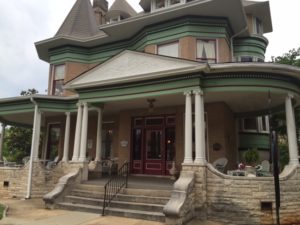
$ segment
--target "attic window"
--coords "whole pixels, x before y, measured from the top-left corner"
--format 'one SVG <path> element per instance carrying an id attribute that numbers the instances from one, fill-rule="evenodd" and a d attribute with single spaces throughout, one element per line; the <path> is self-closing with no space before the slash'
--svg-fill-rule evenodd
<path id="1" fill-rule="evenodd" d="M 181 0 L 170 0 L 170 5 L 172 5 L 177 4 L 181 2 Z"/>
<path id="2" fill-rule="evenodd" d="M 253 30 L 254 34 L 263 35 L 263 25 L 261 20 L 256 17 L 253 17 Z"/>

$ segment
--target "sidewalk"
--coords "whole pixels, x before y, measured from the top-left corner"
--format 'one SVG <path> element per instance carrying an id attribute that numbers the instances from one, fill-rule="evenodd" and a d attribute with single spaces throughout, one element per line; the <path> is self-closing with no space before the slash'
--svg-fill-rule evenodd
<path id="1" fill-rule="evenodd" d="M 119 217 L 107 216 L 103 217 L 99 214 L 95 214 L 63 210 L 50 210 L 44 209 L 44 202 L 40 199 L 23 200 L 9 199 L 0 199 L 0 203 L 7 205 L 9 209 L 6 216 L 7 217 L 0 221 L 0 225 L 120 225 L 118 224 L 127 225 L 163 225 L 164 223 L 149 221 Z M 193 221 L 188 225 L 220 225 L 220 224 L 208 222 L 204 223 L 197 221 Z"/>

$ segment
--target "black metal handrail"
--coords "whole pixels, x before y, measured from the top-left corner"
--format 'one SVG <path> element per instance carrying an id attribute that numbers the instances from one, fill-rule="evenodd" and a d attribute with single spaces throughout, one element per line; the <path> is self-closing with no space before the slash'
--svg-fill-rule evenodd
<path id="1" fill-rule="evenodd" d="M 103 203 L 102 216 L 106 215 L 105 214 L 105 208 L 108 207 L 112 200 L 120 191 L 123 187 L 127 188 L 128 186 L 129 165 L 129 162 L 125 162 L 122 166 L 118 171 L 117 175 L 113 177 L 105 184 L 104 189 L 104 198 Z"/>

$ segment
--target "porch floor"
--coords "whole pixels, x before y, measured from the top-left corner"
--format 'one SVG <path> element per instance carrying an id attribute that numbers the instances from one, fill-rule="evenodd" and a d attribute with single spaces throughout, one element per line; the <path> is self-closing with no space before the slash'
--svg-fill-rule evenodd
<path id="1" fill-rule="evenodd" d="M 128 179 L 128 188 L 135 189 L 143 189 L 164 190 L 172 190 L 175 180 L 173 180 L 169 177 L 165 177 L 145 176 L 140 176 L 130 175 Z M 83 182 L 83 184 L 94 185 L 100 186 L 104 186 L 110 178 L 108 177 L 103 177 L 101 178 L 95 179 L 91 179 L 87 181 Z"/>

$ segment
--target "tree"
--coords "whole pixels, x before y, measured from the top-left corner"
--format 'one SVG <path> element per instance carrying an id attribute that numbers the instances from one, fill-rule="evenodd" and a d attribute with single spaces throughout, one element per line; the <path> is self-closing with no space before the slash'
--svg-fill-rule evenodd
<path id="1" fill-rule="evenodd" d="M 282 169 L 284 167 L 283 166 L 289 162 L 289 158 L 287 142 L 286 120 L 284 112 L 283 114 L 279 114 L 273 115 L 272 120 L 272 126 L 276 131 L 279 137 L 278 139 L 279 141 L 280 161 Z M 298 67 L 300 67 L 300 48 L 296 49 L 293 49 L 286 53 L 281 56 L 276 57 L 272 57 L 272 62 L 274 63 L 290 65 Z M 296 109 L 295 114 L 295 116 L 297 131 L 298 142 L 298 146 L 300 146 L 300 114 Z"/>
<path id="2" fill-rule="evenodd" d="M 30 155 L 31 148 L 32 130 L 31 128 L 16 126 L 9 126 L 6 130 L 4 140 L 4 156 L 10 161 L 14 162 L 21 163 L 23 158 Z M 33 94 L 37 94 L 38 92 L 35 88 L 21 91 L 20 95 L 25 96 L 31 95 Z"/>

